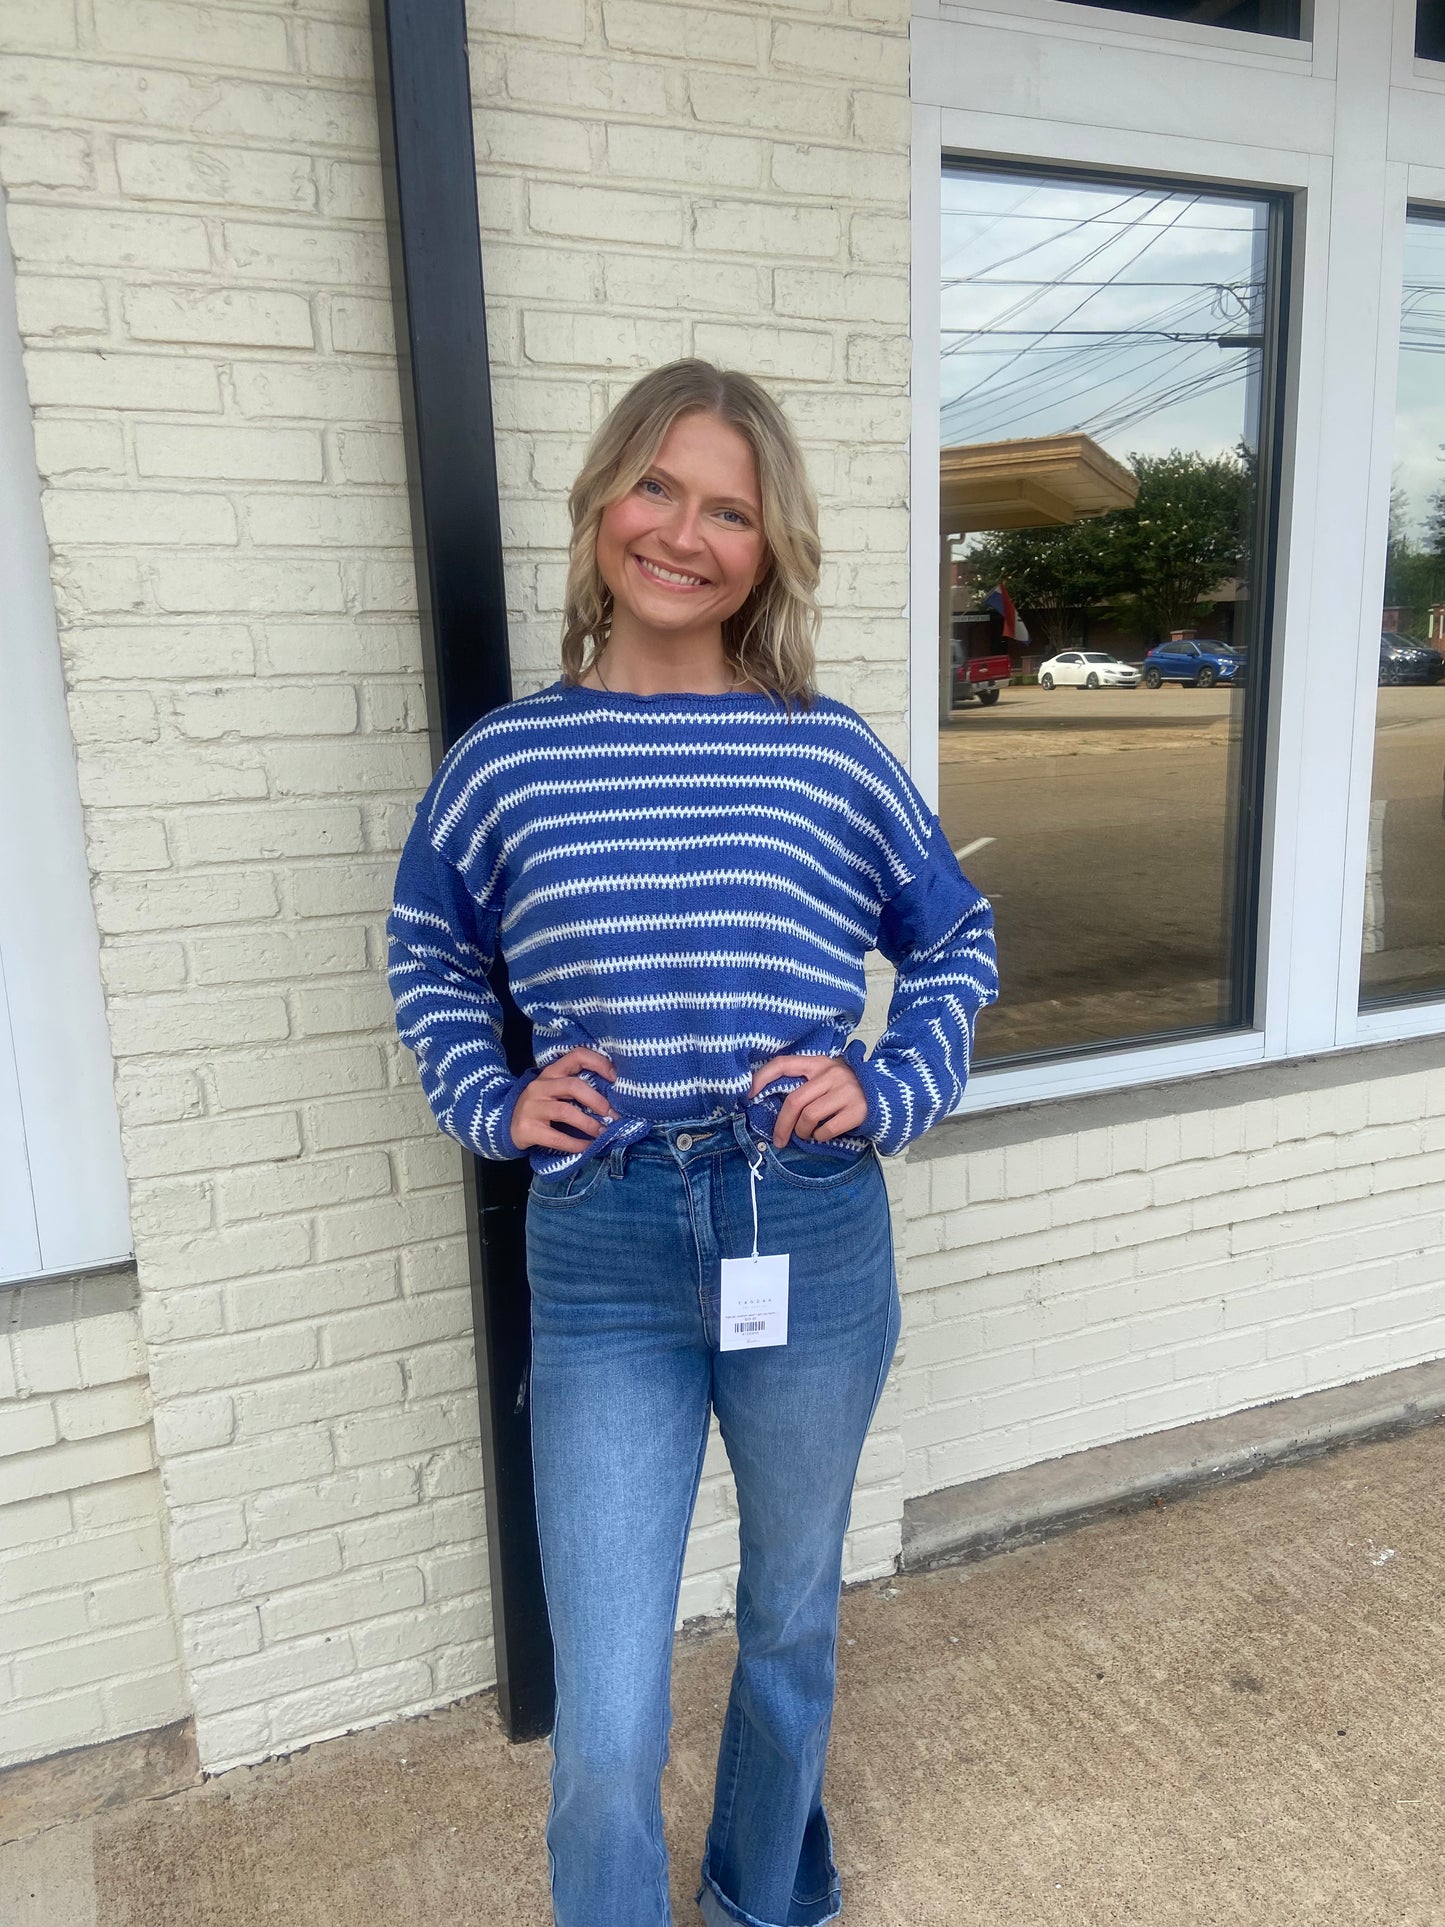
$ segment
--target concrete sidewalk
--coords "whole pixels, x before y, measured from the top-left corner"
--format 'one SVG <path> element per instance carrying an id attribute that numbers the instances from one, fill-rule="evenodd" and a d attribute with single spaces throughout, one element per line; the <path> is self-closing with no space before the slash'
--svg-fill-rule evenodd
<path id="1" fill-rule="evenodd" d="M 1445 1802 L 1439 1755 L 1445 1700 L 1445 1425 L 1101 1523 L 982 1563 L 862 1587 L 846 1597 L 829 1799 L 851 1927 L 1094 1927 L 1126 1922 L 1167 1927 L 1418 1927 L 1445 1921 Z M 546 1746 L 509 1747 L 486 1695 L 444 1713 L 342 1740 L 0 1849 L 0 1922 L 25 1927 L 546 1927 Z M 679 1644 L 673 1757 L 665 1792 L 677 1922 L 688 1923 L 732 1647 L 727 1633 Z"/>

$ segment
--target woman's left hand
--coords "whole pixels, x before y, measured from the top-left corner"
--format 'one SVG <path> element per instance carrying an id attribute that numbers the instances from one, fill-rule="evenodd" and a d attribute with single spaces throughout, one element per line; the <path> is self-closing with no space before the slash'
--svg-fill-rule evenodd
<path id="1" fill-rule="evenodd" d="M 845 1060 L 825 1055 L 788 1055 L 775 1058 L 756 1069 L 748 1095 L 751 1101 L 765 1086 L 781 1077 L 801 1076 L 809 1080 L 783 1098 L 772 1139 L 775 1148 L 782 1149 L 794 1133 L 801 1139 L 824 1142 L 857 1129 L 867 1117 L 868 1099 L 850 1065 Z"/>

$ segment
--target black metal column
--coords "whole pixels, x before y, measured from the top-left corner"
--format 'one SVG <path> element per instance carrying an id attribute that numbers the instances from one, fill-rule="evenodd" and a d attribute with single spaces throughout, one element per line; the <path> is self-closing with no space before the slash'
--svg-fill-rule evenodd
<path id="1" fill-rule="evenodd" d="M 484 713 L 512 697 L 493 434 L 464 0 L 371 0 L 377 100 L 429 716 L 435 760 Z M 513 1740 L 535 1738 L 551 1729 L 553 1685 L 552 1654 L 536 1537 L 528 1410 L 529 1302 L 525 1265 L 526 1161 L 472 1160 L 467 1192 L 496 1666 L 502 1715 Z M 531 1066 L 530 1028 L 510 998 L 500 957 L 491 980 L 505 1011 L 503 1044 L 514 1071 Z"/>

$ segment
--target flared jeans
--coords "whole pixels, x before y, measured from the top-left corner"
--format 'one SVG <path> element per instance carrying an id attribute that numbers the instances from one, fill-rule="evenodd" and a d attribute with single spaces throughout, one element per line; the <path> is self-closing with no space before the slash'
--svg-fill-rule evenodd
<path id="1" fill-rule="evenodd" d="M 556 1927 L 668 1927 L 672 1919 L 659 1793 L 670 1728 L 670 1657 L 688 1532 L 714 1410 L 736 1482 L 740 1543 L 736 1667 L 725 1717 L 697 1900 L 708 1927 L 812 1927 L 839 1914 L 840 1889 L 821 1791 L 834 1696 L 843 1542 L 860 1454 L 898 1340 L 899 1305 L 887 1190 L 874 1148 L 845 1161 L 794 1138 L 780 1150 L 754 1136 L 741 1111 L 663 1126 L 560 1177 L 534 1179 L 527 1212 L 527 1261 L 532 1294 L 531 1422 L 543 1577 L 555 1648 L 556 1705 L 547 1842 Z M 751 1253 L 756 1198 L 759 1254 L 789 1253 L 790 1300 L 787 1345 L 719 1350 L 720 1260 Z"/>

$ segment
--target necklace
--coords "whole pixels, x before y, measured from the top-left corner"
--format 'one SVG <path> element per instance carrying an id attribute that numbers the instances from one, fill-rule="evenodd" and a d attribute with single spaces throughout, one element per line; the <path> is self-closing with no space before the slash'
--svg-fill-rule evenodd
<path id="1" fill-rule="evenodd" d="M 601 659 L 600 654 L 593 665 L 596 670 L 600 684 L 606 693 L 628 693 L 626 692 L 612 692 L 603 677 L 600 665 Z M 705 692 L 708 693 L 730 693 L 738 684 L 738 678 L 736 664 L 731 664 L 732 679 L 727 690 L 720 692 Z"/>

